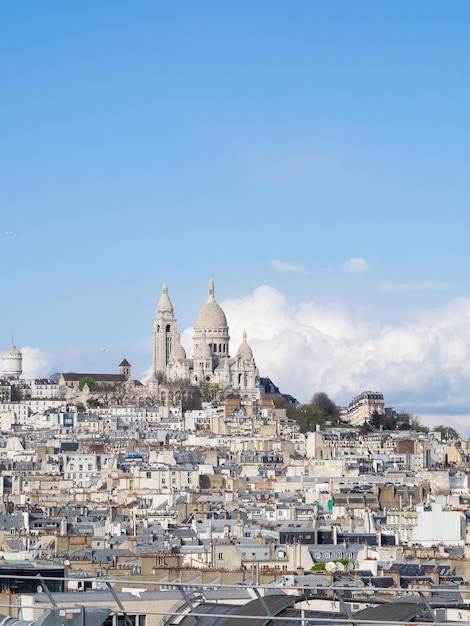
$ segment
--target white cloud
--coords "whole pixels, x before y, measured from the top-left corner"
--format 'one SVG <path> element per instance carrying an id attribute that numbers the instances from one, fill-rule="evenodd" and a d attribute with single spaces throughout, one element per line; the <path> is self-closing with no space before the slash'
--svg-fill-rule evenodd
<path id="1" fill-rule="evenodd" d="M 49 371 L 51 365 L 49 356 L 36 347 L 25 346 L 25 347 L 20 348 L 22 355 L 22 378 L 29 379 L 47 377 L 51 372 Z"/>
<path id="2" fill-rule="evenodd" d="M 352 257 L 346 261 L 343 265 L 343 270 L 347 272 L 354 273 L 363 272 L 368 271 L 369 268 L 367 262 L 363 258 L 359 257 Z"/>
<path id="3" fill-rule="evenodd" d="M 321 306 L 312 301 L 295 305 L 289 304 L 283 295 L 274 289 L 264 286 L 242 300 L 226 300 L 222 305 L 228 318 L 234 354 L 245 328 L 262 376 L 269 376 L 282 392 L 291 394 L 306 403 L 316 391 L 325 391 L 340 404 L 347 404 L 355 394 L 368 389 L 383 391 L 387 405 L 406 411 L 438 414 L 447 412 L 463 414 L 470 405 L 470 390 L 467 383 L 470 378 L 470 299 L 460 298 L 441 308 L 415 312 L 399 324 L 384 326 L 375 321 L 353 317 L 348 311 L 338 304 Z"/>
<path id="4" fill-rule="evenodd" d="M 306 269 L 302 266 L 297 265 L 292 263 L 284 262 L 278 260 L 274 260 L 270 262 L 272 266 L 276 271 L 285 272 L 306 273 Z"/>
<path id="5" fill-rule="evenodd" d="M 384 283 L 378 286 L 378 291 L 386 293 L 389 292 L 404 292 L 424 290 L 436 290 L 449 289 L 452 285 L 445 283 L 436 283 L 429 281 L 420 281 L 422 282 L 408 283 Z"/>

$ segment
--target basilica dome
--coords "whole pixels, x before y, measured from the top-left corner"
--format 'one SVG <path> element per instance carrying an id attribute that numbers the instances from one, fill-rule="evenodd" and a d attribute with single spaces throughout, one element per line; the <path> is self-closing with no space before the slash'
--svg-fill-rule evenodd
<path id="1" fill-rule="evenodd" d="M 200 310 L 196 320 L 195 329 L 200 330 L 207 330 L 209 331 L 217 329 L 225 329 L 227 326 L 227 322 L 225 314 L 221 307 L 216 303 L 214 295 L 214 284 L 211 278 L 209 285 L 209 289 L 208 300 Z"/>

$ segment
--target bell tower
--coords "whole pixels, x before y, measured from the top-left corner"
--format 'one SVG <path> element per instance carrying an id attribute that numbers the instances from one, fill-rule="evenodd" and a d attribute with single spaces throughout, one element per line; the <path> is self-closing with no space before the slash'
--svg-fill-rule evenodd
<path id="1" fill-rule="evenodd" d="M 162 288 L 162 292 L 156 310 L 153 323 L 153 372 L 154 376 L 160 373 L 167 374 L 167 367 L 172 349 L 173 345 L 178 340 L 177 327 L 177 322 L 171 301 L 168 295 L 168 288 L 164 281 Z"/>

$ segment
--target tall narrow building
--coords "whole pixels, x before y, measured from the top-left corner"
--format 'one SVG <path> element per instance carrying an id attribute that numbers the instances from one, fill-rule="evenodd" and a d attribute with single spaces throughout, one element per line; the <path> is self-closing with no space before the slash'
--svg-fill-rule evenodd
<path id="1" fill-rule="evenodd" d="M 157 378 L 159 373 L 167 375 L 167 370 L 173 345 L 177 342 L 177 322 L 171 301 L 168 294 L 168 289 L 166 283 L 163 283 L 161 296 L 156 309 L 153 324 L 153 373 Z"/>

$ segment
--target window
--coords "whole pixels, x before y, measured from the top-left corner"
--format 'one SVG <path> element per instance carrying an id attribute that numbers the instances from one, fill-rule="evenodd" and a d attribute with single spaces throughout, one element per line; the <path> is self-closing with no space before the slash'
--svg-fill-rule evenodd
<path id="1" fill-rule="evenodd" d="M 223 554 L 224 553 L 220 552 L 218 554 L 218 560 L 223 560 Z"/>

